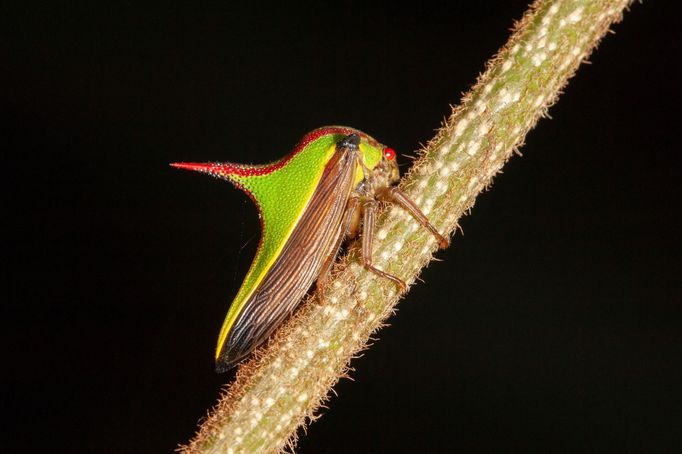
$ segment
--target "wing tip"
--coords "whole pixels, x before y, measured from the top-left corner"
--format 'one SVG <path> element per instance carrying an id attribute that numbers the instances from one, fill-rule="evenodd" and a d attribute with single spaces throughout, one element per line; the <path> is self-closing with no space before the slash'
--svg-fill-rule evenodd
<path id="1" fill-rule="evenodd" d="M 231 357 L 229 353 L 218 355 L 215 361 L 215 372 L 219 374 L 225 373 L 231 370 L 244 360 L 248 355 L 243 354 L 243 355 L 236 357 Z"/>

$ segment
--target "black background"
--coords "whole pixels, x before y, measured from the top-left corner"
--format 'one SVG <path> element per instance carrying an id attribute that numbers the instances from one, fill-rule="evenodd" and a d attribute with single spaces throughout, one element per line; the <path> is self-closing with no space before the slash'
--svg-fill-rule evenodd
<path id="1" fill-rule="evenodd" d="M 507 37 L 510 26 L 525 11 L 525 0 L 412 6 L 335 4 L 272 8 L 260 4 L 139 7 L 136 3 L 29 7 L 22 3 L 3 13 L 3 79 L 4 141 L 5 217 L 6 285 L 3 298 L 2 451 L 12 452 L 169 452 L 189 437 L 230 376 L 213 374 L 212 354 L 218 329 L 257 243 L 258 221 L 248 199 L 224 182 L 169 168 L 167 162 L 213 160 L 262 163 L 281 157 L 306 131 L 329 123 L 357 126 L 406 155 L 425 142 Z M 521 158 L 514 158 L 462 223 L 464 233 L 422 275 L 426 283 L 414 287 L 370 351 L 352 364 L 356 371 L 336 387 L 338 395 L 300 443 L 300 452 L 602 451 L 673 452 L 681 446 L 680 215 L 679 161 L 680 41 L 669 2 L 637 3 L 570 83 L 559 102 L 528 137 Z"/>

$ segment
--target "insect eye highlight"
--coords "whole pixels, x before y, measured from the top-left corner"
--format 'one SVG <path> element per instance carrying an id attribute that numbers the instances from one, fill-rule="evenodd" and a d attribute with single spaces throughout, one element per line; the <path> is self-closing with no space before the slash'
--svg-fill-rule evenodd
<path id="1" fill-rule="evenodd" d="M 385 147 L 383 151 L 383 154 L 386 159 L 390 161 L 394 160 L 396 156 L 396 154 L 395 150 L 389 147 Z"/>

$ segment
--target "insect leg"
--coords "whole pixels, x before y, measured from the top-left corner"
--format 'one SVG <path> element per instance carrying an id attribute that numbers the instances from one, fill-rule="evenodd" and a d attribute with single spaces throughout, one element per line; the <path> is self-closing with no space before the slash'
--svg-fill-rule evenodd
<path id="1" fill-rule="evenodd" d="M 406 285 L 404 281 L 397 277 L 381 270 L 372 265 L 372 252 L 373 234 L 376 216 L 377 201 L 371 200 L 364 203 L 363 231 L 362 236 L 362 254 L 364 267 L 370 271 L 380 276 L 388 279 L 394 282 L 399 286 L 401 291 L 406 290 Z"/>
<path id="2" fill-rule="evenodd" d="M 432 233 L 439 243 L 440 248 L 446 248 L 450 245 L 450 240 L 440 234 L 437 230 L 430 222 L 427 217 L 408 196 L 397 187 L 392 187 L 385 190 L 377 192 L 377 197 L 382 200 L 398 204 L 402 208 L 404 209 L 414 217 L 416 221 Z"/>
<path id="3" fill-rule="evenodd" d="M 318 298 L 319 305 L 324 305 L 325 301 L 323 291 L 333 264 L 342 242 L 344 238 L 348 233 L 351 224 L 354 218 L 356 210 L 357 210 L 359 201 L 358 197 L 351 197 L 348 201 L 344 212 L 344 216 L 342 221 L 340 234 L 336 240 L 331 253 L 325 260 L 322 265 L 320 273 L 317 279 L 316 288 L 315 292 Z"/>

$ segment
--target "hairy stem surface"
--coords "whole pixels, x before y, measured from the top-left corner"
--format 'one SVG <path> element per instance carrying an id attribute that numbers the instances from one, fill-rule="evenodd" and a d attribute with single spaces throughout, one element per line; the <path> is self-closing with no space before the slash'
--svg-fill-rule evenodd
<path id="1" fill-rule="evenodd" d="M 614 22 L 618 21 L 630 0 L 537 0 L 517 24 L 509 41 L 487 65 L 487 69 L 424 150 L 400 185 L 442 232 L 452 233 L 460 217 L 472 206 L 477 195 L 490 184 L 493 177 L 522 143 L 526 134 L 557 98 L 562 88 Z M 371 334 L 380 328 L 400 298 L 395 285 L 364 270 L 356 247 L 351 247 L 324 291 L 327 305 L 321 306 L 312 301 L 305 303 L 255 358 L 241 366 L 236 379 L 203 424 L 194 440 L 182 450 L 188 453 L 225 453 L 276 452 L 294 444 L 298 428 L 314 418 L 315 412 L 327 398 L 332 387 L 346 372 L 350 359 L 365 347 Z M 412 284 L 431 259 L 437 245 L 433 237 L 400 208 L 390 208 L 378 218 L 374 247 L 374 265 Z"/>

